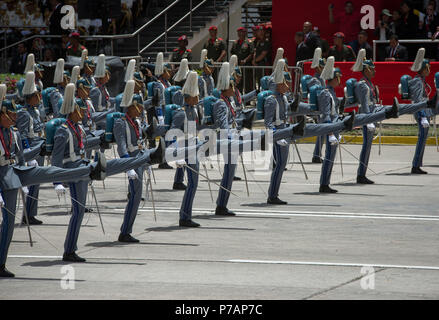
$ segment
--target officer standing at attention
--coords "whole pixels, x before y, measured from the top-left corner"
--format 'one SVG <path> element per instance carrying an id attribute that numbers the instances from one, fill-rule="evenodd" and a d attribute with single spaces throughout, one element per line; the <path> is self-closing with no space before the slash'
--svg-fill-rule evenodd
<path id="1" fill-rule="evenodd" d="M 210 26 L 209 31 L 210 37 L 206 43 L 204 44 L 203 49 L 207 49 L 207 59 L 211 59 L 215 62 L 222 62 L 225 58 L 227 53 L 226 50 L 226 45 L 223 39 L 217 37 L 217 32 L 218 28 L 215 26 Z"/>
<path id="2" fill-rule="evenodd" d="M 120 158 L 133 158 L 138 156 L 145 149 L 144 138 L 150 135 L 149 132 L 154 126 L 141 126 L 139 118 L 143 110 L 143 100 L 139 94 L 134 94 L 135 80 L 127 80 L 120 107 L 125 114 L 124 117 L 115 120 L 113 131 L 118 151 Z M 125 209 L 124 220 L 120 230 L 120 234 L 118 240 L 120 242 L 136 243 L 140 241 L 131 236 L 134 223 L 142 196 L 143 175 L 146 168 L 142 166 L 126 172 L 129 180 L 129 197 L 127 205 Z"/>
<path id="3" fill-rule="evenodd" d="M 44 130 L 44 122 L 40 114 L 41 94 L 39 93 L 35 84 L 35 73 L 31 71 L 26 74 L 25 83 L 23 89 L 23 95 L 25 99 L 25 106 L 21 108 L 17 115 L 17 121 L 16 126 L 20 133 L 22 140 L 22 146 L 24 150 L 28 150 L 36 146 L 43 140 Z M 26 200 L 26 211 L 29 217 L 29 223 L 35 225 L 43 224 L 41 223 L 43 222 L 35 218 L 37 215 L 38 205 L 39 185 L 34 185 L 29 188 L 29 196 Z M 44 162 L 44 156 L 39 155 L 35 158 L 27 162 L 27 166 L 43 166 Z"/>
<path id="4" fill-rule="evenodd" d="M 198 78 L 199 94 L 199 98 L 202 99 L 208 96 L 212 95 L 215 86 L 214 81 L 212 74 L 214 69 L 213 61 L 207 58 L 207 50 L 203 49 L 201 52 L 200 63 L 200 68 L 202 68 L 202 74 Z"/>
<path id="5" fill-rule="evenodd" d="M 344 44 L 344 35 L 342 32 L 338 32 L 334 34 L 334 45 L 330 47 L 328 55 L 330 56 L 334 56 L 335 60 L 336 61 L 340 62 L 351 61 L 355 61 L 356 57 L 356 56 L 353 50 L 350 46 Z"/>
<path id="6" fill-rule="evenodd" d="M 237 28 L 238 39 L 234 41 L 231 50 L 231 54 L 238 56 L 238 66 L 251 66 L 251 62 L 253 57 L 253 44 L 247 37 L 247 29 L 243 27 Z M 244 68 L 245 80 L 245 92 L 250 92 L 254 86 L 253 87 L 252 80 L 252 73 L 250 69 Z M 239 90 L 243 91 L 243 84 L 242 82 L 238 84 Z"/>
<path id="7" fill-rule="evenodd" d="M 178 38 L 178 41 L 179 47 L 174 49 L 171 58 L 171 62 L 181 62 L 182 59 L 187 59 L 190 63 L 192 60 L 192 50 L 187 48 L 188 42 L 187 35 L 183 35 Z M 174 65 L 172 70 L 176 71 L 179 67 Z"/>
<path id="8" fill-rule="evenodd" d="M 266 66 L 271 65 L 271 61 L 269 60 L 271 48 L 271 44 L 265 37 L 265 31 L 263 26 L 259 25 L 254 28 L 256 38 L 254 42 L 254 51 L 252 61 L 252 66 Z M 258 69 L 255 71 L 256 77 L 256 83 L 260 83 L 260 79 L 264 73 L 264 69 Z"/>

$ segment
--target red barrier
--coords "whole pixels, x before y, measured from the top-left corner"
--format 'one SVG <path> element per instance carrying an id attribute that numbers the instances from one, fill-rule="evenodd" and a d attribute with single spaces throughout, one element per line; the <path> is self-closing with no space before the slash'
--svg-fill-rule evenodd
<path id="1" fill-rule="evenodd" d="M 393 101 L 393 97 L 397 97 L 401 102 L 401 98 L 398 92 L 398 85 L 400 82 L 401 75 L 407 74 L 413 77 L 417 74 L 409 70 L 413 62 L 376 62 L 375 65 L 376 71 L 376 75 L 372 82 L 379 87 L 380 99 L 383 99 L 383 104 L 390 105 Z M 344 95 L 343 90 L 346 81 L 350 78 L 356 78 L 357 80 L 361 79 L 362 74 L 358 72 L 353 72 L 351 69 L 354 63 L 352 62 L 336 62 L 334 66 L 341 69 L 343 75 L 342 78 L 342 86 L 336 89 L 337 96 L 341 97 Z M 431 72 L 426 82 L 432 87 L 431 98 L 435 92 L 434 77 L 435 73 L 439 71 L 439 62 L 431 62 Z M 310 67 L 310 63 L 305 63 L 304 70 L 304 74 L 309 74 L 313 75 L 313 71 Z"/>

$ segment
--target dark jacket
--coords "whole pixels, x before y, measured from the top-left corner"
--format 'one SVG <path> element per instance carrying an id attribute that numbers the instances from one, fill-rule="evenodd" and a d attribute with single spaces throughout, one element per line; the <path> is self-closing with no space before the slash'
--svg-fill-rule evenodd
<path id="1" fill-rule="evenodd" d="M 395 57 L 395 61 L 408 61 L 408 52 L 406 47 L 399 44 L 396 49 L 395 53 L 392 52 L 392 48 L 389 46 L 388 45 L 385 49 L 385 58 Z M 390 55 L 393 54 L 393 56 Z"/>

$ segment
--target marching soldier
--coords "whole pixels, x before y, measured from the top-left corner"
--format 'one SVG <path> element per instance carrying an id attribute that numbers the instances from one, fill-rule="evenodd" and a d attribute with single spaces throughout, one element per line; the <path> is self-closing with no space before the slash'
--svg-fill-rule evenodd
<path id="1" fill-rule="evenodd" d="M 44 129 L 44 121 L 40 113 L 41 95 L 35 84 L 35 73 L 31 71 L 26 74 L 25 83 L 23 89 L 23 95 L 25 99 L 25 104 L 23 108 L 21 108 L 17 115 L 17 121 L 16 125 L 21 135 L 23 147 L 26 150 L 37 147 L 43 141 Z M 34 185 L 29 188 L 29 196 L 26 200 L 26 210 L 29 217 L 29 223 L 35 225 L 41 224 L 43 222 L 35 218 L 37 214 L 38 206 L 39 185 Z M 37 155 L 36 159 L 33 159 L 27 162 L 27 166 L 42 166 L 44 163 L 44 156 Z"/>
<path id="2" fill-rule="evenodd" d="M 425 53 L 425 48 L 419 48 L 416 58 L 411 68 L 412 71 L 417 72 L 417 74 L 409 83 L 409 87 L 410 97 L 413 103 L 417 103 L 427 101 L 432 89 L 425 80 L 430 73 L 430 63 L 428 59 L 424 59 Z M 414 116 L 418 124 L 418 139 L 412 165 L 411 174 L 427 174 L 427 172 L 421 169 L 425 147 L 429 129 L 429 121 L 432 114 L 431 110 L 422 110 L 415 113 Z"/>
<path id="3" fill-rule="evenodd" d="M 88 165 L 89 161 L 86 157 L 85 151 L 88 146 L 96 143 L 100 143 L 102 139 L 98 138 L 92 140 L 86 139 L 85 133 L 80 123 L 85 112 L 76 103 L 74 97 L 74 92 L 75 88 L 74 84 L 67 84 L 66 91 L 60 113 L 66 116 L 67 121 L 58 128 L 55 133 L 52 155 L 52 166 L 60 168 L 82 168 Z M 69 185 L 73 210 L 64 246 L 63 260 L 73 262 L 85 262 L 85 259 L 80 257 L 76 254 L 78 237 L 82 220 L 84 215 L 88 185 L 88 181 L 79 179 L 71 178 Z M 106 162 L 105 157 L 102 153 L 97 153 L 99 179 L 133 169 L 144 165 L 160 163 L 163 161 L 164 153 L 164 145 L 162 140 L 156 150 L 150 150 L 134 158 L 120 159 L 116 159 Z M 57 195 L 61 195 L 65 194 L 65 189 L 62 184 L 58 183 L 54 187 Z"/>
<path id="4" fill-rule="evenodd" d="M 247 37 L 247 29 L 243 27 L 239 27 L 237 30 L 238 39 L 234 41 L 230 52 L 238 57 L 238 66 L 251 66 L 251 62 L 253 57 L 253 44 Z M 252 79 L 252 71 L 248 68 L 244 68 L 245 80 L 245 92 L 249 92 L 253 88 Z M 243 83 L 239 83 L 238 86 L 239 90 L 243 91 Z"/>
<path id="5" fill-rule="evenodd" d="M 114 105 L 115 101 L 114 97 L 110 97 L 106 84 L 110 79 L 110 72 L 109 68 L 105 64 L 105 55 L 101 53 L 98 57 L 98 61 L 96 67 L 94 77 L 96 80 L 96 87 L 93 87 L 90 92 L 90 98 L 96 111 L 105 111 L 112 108 Z"/>
<path id="6" fill-rule="evenodd" d="M 189 124 L 195 124 L 198 130 L 200 122 L 196 107 L 198 103 L 198 77 L 196 72 L 191 71 L 188 76 L 182 91 L 184 98 L 184 104 L 182 108 L 175 113 L 172 120 L 171 129 L 179 129 L 185 133 L 185 137 L 184 144 L 189 145 L 189 139 L 197 140 L 196 137 L 187 137 Z M 186 169 L 188 184 L 184 194 L 180 211 L 180 215 L 179 226 L 188 227 L 199 227 L 200 225 L 192 220 L 192 210 L 193 202 L 198 185 L 198 179 L 199 163 L 197 157 L 190 157 L 187 154 L 186 159 L 178 160 L 176 162 L 177 166 L 181 168 L 185 166 L 189 167 Z M 182 142 L 176 141 L 177 144 Z"/>
<path id="7" fill-rule="evenodd" d="M 152 125 L 146 127 L 141 125 L 138 118 L 142 114 L 143 108 L 143 100 L 140 95 L 134 94 L 135 80 L 128 80 L 125 87 L 121 104 L 121 108 L 125 113 L 124 117 L 116 120 L 113 129 L 118 151 L 120 158 L 133 158 L 144 152 L 144 138 L 151 135 L 150 131 L 154 128 Z M 127 173 L 129 181 L 129 199 L 125 210 L 123 223 L 120 230 L 118 241 L 121 242 L 135 243 L 140 241 L 131 236 L 133 226 L 141 199 L 142 195 L 143 176 L 145 168 L 144 166 L 134 169 L 130 169 Z"/>
<path id="8" fill-rule="evenodd" d="M 214 69 L 213 61 L 207 58 L 207 50 L 203 49 L 201 53 L 200 62 L 200 68 L 202 68 L 202 74 L 198 77 L 199 94 L 200 100 L 208 96 L 212 95 L 215 86 L 214 81 L 212 74 Z"/>
<path id="9" fill-rule="evenodd" d="M 25 167 L 20 135 L 16 129 L 13 129 L 17 116 L 17 110 L 14 101 L 3 100 L 4 94 L 1 93 L 6 91 L 6 86 L 0 85 L 0 163 L 0 176 L 4 177 L 0 181 L 0 205 L 3 219 L 0 231 L 0 277 L 14 277 L 14 274 L 7 270 L 5 265 L 11 240 L 13 235 L 16 210 L 16 204 L 18 191 L 21 187 L 25 195 L 28 191 L 26 186 L 57 181 L 68 181 L 72 179 L 83 180 L 96 179 L 100 177 L 102 166 L 94 165 L 72 170 L 67 170 L 54 167 Z"/>

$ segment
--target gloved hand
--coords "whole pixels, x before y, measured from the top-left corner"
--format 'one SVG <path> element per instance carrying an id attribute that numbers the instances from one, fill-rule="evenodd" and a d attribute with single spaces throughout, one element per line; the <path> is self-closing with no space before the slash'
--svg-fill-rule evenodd
<path id="1" fill-rule="evenodd" d="M 35 167 L 38 166 L 38 162 L 35 160 L 30 160 L 32 161 L 28 161 L 27 164 L 29 166 Z"/>
<path id="2" fill-rule="evenodd" d="M 332 134 L 328 136 L 328 138 L 330 145 L 337 145 L 339 142 L 339 140 Z"/>
<path id="3" fill-rule="evenodd" d="M 277 143 L 277 144 L 281 146 L 287 146 L 288 144 L 288 143 L 285 139 L 281 139 L 275 142 Z"/>
<path id="4" fill-rule="evenodd" d="M 136 171 L 132 169 L 128 171 L 127 172 L 128 178 L 132 180 L 137 179 L 138 179 L 138 176 L 136 172 L 134 172 Z"/>
<path id="5" fill-rule="evenodd" d="M 183 167 L 186 165 L 186 161 L 182 159 L 176 161 L 176 165 L 178 168 L 182 168 Z"/>
<path id="6" fill-rule="evenodd" d="M 421 124 L 424 128 L 428 128 L 429 127 L 429 123 L 427 118 L 426 117 L 422 117 L 424 118 L 421 118 Z"/>
<path id="7" fill-rule="evenodd" d="M 2 207 L 6 204 L 5 203 L 3 199 L 1 193 L 0 196 L 0 207 Z"/>
<path id="8" fill-rule="evenodd" d="M 66 191 L 63 185 L 61 184 L 59 184 L 55 186 L 55 190 L 58 197 L 63 195 L 67 192 Z"/>
<path id="9" fill-rule="evenodd" d="M 25 185 L 23 188 L 22 186 L 22 190 L 25 196 L 27 196 L 29 194 L 29 190 Z"/>
<path id="10" fill-rule="evenodd" d="M 367 130 L 369 131 L 373 131 L 371 132 L 375 131 L 375 125 L 372 123 L 370 123 L 365 126 L 367 126 Z"/>

